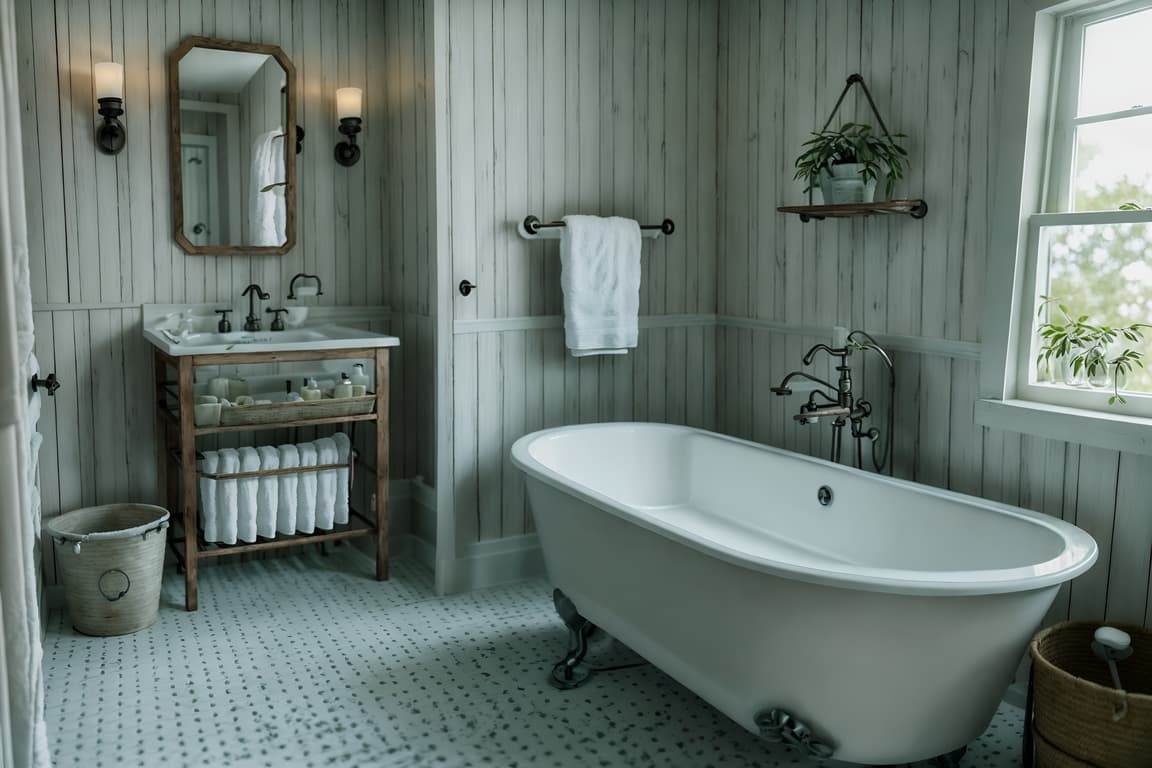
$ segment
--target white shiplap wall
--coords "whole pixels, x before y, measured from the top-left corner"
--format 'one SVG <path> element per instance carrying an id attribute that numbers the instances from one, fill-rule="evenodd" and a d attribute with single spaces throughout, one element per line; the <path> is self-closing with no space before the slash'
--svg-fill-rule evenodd
<path id="1" fill-rule="evenodd" d="M 430 299 L 432 160 L 427 7 L 421 0 L 166 0 L 58 0 L 54 2 L 17 2 L 20 89 L 37 348 L 44 371 L 55 370 L 65 385 L 54 399 L 46 399 L 42 472 L 45 516 L 92 503 L 156 499 L 149 391 L 150 357 L 140 334 L 138 305 L 145 303 L 215 302 L 240 305 L 239 292 L 250 282 L 260 283 L 278 302 L 286 296 L 290 276 L 301 271 L 320 275 L 325 285 L 320 304 L 378 307 L 403 344 L 393 357 L 392 475 L 401 478 L 432 471 L 432 406 L 404 407 L 407 392 L 430 390 L 433 354 Z M 299 163 L 297 246 L 284 256 L 201 256 L 184 254 L 173 242 L 168 157 L 167 54 L 190 34 L 280 45 L 298 68 L 299 121 L 307 133 Z M 94 146 L 95 107 L 90 76 L 93 62 L 116 60 L 125 65 L 127 147 L 116 157 L 101 155 Z M 333 101 L 337 86 L 362 85 L 366 104 L 361 163 L 349 169 L 335 164 L 331 151 L 338 137 Z"/>
<path id="2" fill-rule="evenodd" d="M 508 448 L 516 437 L 543 426 L 590 421 L 639 419 L 711 425 L 714 420 L 715 314 L 717 3 L 712 0 L 560 2 L 545 0 L 446 0 L 438 4 L 437 65 L 444 127 L 438 149 L 442 207 L 442 279 L 454 286 L 465 277 L 480 286 L 468 299 L 444 288 L 440 298 L 454 323 L 443 324 L 454 340 L 440 359 L 449 369 L 452 412 L 445 415 L 453 485 L 437 488 L 442 518 L 456 529 L 448 544 L 460 552 L 476 541 L 520 535 L 534 530 L 524 504 L 522 478 L 508 463 Z M 643 243 L 640 313 L 661 325 L 642 329 L 638 349 L 626 356 L 574 360 L 566 352 L 556 318 L 561 309 L 557 240 L 526 242 L 516 235 L 515 224 L 531 213 L 549 221 L 573 213 L 628 216 L 649 224 L 671 217 L 678 228 L 673 236 Z"/>
<path id="3" fill-rule="evenodd" d="M 1039 510 L 1075 522 L 1096 537 L 1102 554 L 1096 567 L 1062 591 L 1050 618 L 1096 618 L 1135 623 L 1152 623 L 1152 512 L 1147 501 L 1152 458 L 980 427 L 973 421 L 980 365 L 964 342 L 980 341 L 998 126 L 996 110 L 1006 46 L 1007 0 L 866 0 L 859 2 L 793 0 L 773 3 L 732 0 L 721 7 L 719 313 L 736 320 L 722 324 L 718 343 L 719 425 L 726 432 L 826 456 L 828 427 L 795 427 L 790 417 L 797 404 L 767 391 L 788 371 L 801 367 L 800 357 L 810 344 L 829 339 L 804 330 L 839 325 L 906 337 L 935 351 L 896 353 L 896 473 L 901 476 Z M 922 222 L 900 217 L 808 223 L 775 212 L 776 205 L 801 203 L 801 185 L 792 179 L 792 164 L 808 132 L 822 126 L 849 73 L 862 73 L 890 130 L 906 133 L 912 168 L 894 196 L 926 198 L 930 213 Z M 874 365 L 866 367 L 863 394 L 886 405 L 886 396 Z M 863 98 L 849 97 L 840 116 L 845 120 L 869 116 Z"/>

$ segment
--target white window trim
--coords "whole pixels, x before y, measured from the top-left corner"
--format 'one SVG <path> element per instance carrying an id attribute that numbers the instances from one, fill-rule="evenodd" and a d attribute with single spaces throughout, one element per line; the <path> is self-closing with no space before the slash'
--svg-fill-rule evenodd
<path id="1" fill-rule="evenodd" d="M 1082 1 L 1025 0 L 1012 4 L 1000 104 L 1001 128 L 996 163 L 997 173 L 988 262 L 979 398 L 974 413 L 976 423 L 985 426 L 1110 449 L 1152 454 L 1152 418 L 1135 417 L 1118 411 L 1097 411 L 1018 399 L 1021 354 L 1030 355 L 1032 338 L 1023 338 L 1023 313 L 1031 316 L 1034 274 L 1029 275 L 1029 219 L 1044 208 L 1043 189 L 1048 156 L 1047 141 L 1035 137 L 1047 137 L 1053 116 L 1051 94 L 1058 60 L 1061 17 L 1082 7 L 1103 10 L 1127 6 L 1129 2 L 1101 4 Z"/>

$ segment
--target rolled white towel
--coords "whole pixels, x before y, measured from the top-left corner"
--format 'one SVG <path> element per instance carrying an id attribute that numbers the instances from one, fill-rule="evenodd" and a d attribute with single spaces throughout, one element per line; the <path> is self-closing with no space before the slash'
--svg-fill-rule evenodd
<path id="1" fill-rule="evenodd" d="M 334 523 L 339 524 L 346 524 L 349 520 L 349 464 L 351 452 L 351 441 L 345 432 L 338 432 L 332 436 L 337 448 L 337 461 L 345 467 L 337 471 L 334 516 Z"/>
<path id="2" fill-rule="evenodd" d="M 328 530 L 333 529 L 337 478 L 337 470 L 332 469 L 317 471 L 317 492 L 316 525 L 319 529 Z M 321 465 L 336 464 L 338 460 L 338 454 L 335 441 L 331 438 L 321 438 L 314 441 L 317 452 L 317 462 Z"/>
<path id="3" fill-rule="evenodd" d="M 276 534 L 278 514 L 278 476 L 261 476 L 258 481 L 256 516 L 257 535 L 268 538 L 274 538 Z M 277 447 L 264 445 L 257 448 L 260 464 L 261 471 L 280 469 L 279 453 Z"/>
<path id="4" fill-rule="evenodd" d="M 298 532 L 309 533 L 314 532 L 316 519 L 317 487 L 316 471 L 300 472 L 298 482 L 296 528 Z M 317 452 L 314 443 L 302 443 L 297 446 L 300 456 L 300 467 L 315 467 L 317 463 Z"/>
<path id="5" fill-rule="evenodd" d="M 217 481 L 217 538 L 208 540 L 235 545 L 237 538 L 238 482 L 235 478 Z M 238 450 L 231 448 L 218 450 L 218 473 L 223 474 L 231 474 L 239 471 L 240 463 Z"/>
<path id="6" fill-rule="evenodd" d="M 247 542 L 255 542 L 257 537 L 256 515 L 257 507 L 258 477 L 239 479 L 238 499 L 237 536 L 240 540 Z M 243 447 L 239 449 L 240 472 L 251 472 L 260 470 L 260 460 L 258 452 L 252 447 Z"/>
<path id="7" fill-rule="evenodd" d="M 209 478 L 201 477 L 199 481 L 200 511 L 200 526 L 204 532 L 205 540 L 211 542 L 218 541 L 217 514 L 217 480 Z M 204 473 L 213 474 L 218 473 L 219 457 L 216 451 L 205 451 L 201 468 Z"/>
<path id="8" fill-rule="evenodd" d="M 276 531 L 283 534 L 292 534 L 296 532 L 298 481 L 300 477 L 296 474 L 278 475 L 278 497 Z M 277 447 L 280 467 L 284 469 L 294 468 L 300 466 L 300 456 L 296 444 L 286 444 Z"/>

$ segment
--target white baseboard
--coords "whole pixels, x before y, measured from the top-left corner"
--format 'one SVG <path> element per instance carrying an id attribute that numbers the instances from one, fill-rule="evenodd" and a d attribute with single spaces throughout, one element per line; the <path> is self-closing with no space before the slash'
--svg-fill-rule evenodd
<path id="1" fill-rule="evenodd" d="M 1026 684 L 1017 682 L 1009 686 L 1002 699 L 1004 703 L 1023 709 L 1026 707 L 1027 691 Z"/>
<path id="2" fill-rule="evenodd" d="M 541 576 L 546 572 L 537 534 L 526 535 L 472 543 L 464 556 L 453 560 L 436 560 L 436 580 L 438 593 L 445 594 L 461 592 L 504 584 Z"/>

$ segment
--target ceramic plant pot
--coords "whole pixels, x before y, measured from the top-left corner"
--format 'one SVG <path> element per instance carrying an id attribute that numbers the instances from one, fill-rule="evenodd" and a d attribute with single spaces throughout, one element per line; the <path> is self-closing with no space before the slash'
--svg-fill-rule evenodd
<path id="1" fill-rule="evenodd" d="M 830 171 L 826 169 L 821 171 L 820 186 L 825 204 L 831 205 L 859 203 L 870 203 L 874 201 L 876 179 L 865 181 L 860 174 L 865 165 L 845 163 L 832 166 Z"/>

